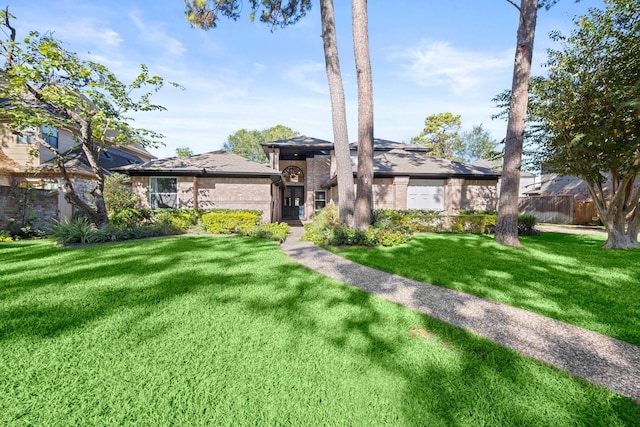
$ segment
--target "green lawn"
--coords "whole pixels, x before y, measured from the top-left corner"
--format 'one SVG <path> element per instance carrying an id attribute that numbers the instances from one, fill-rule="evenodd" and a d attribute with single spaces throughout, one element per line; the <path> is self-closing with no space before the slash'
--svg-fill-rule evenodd
<path id="1" fill-rule="evenodd" d="M 602 248 L 604 237 L 555 233 L 544 233 L 537 237 L 521 237 L 524 248 L 516 249 L 498 245 L 492 236 L 465 234 L 420 234 L 407 244 L 391 248 L 346 248 L 337 253 L 359 263 L 407 277 L 462 291 L 525 309 L 635 344 L 640 344 L 640 250 L 606 250 Z"/>
<path id="2" fill-rule="evenodd" d="M 427 425 L 431 426 L 470 425 L 639 425 L 640 407 L 630 400 L 591 385 L 466 332 L 309 271 L 286 259 L 277 244 L 244 238 L 180 237 L 62 249 L 43 241 L 0 243 L 0 425 L 312 425 Z"/>

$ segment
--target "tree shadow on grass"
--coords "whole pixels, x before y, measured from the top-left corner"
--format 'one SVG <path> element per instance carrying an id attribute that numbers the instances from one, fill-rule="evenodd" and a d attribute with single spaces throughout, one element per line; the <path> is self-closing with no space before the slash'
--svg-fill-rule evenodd
<path id="1" fill-rule="evenodd" d="M 524 249 L 516 249 L 498 245 L 492 237 L 463 234 L 419 235 L 411 242 L 400 247 L 370 250 L 346 249 L 344 255 L 354 261 L 403 276 L 502 302 L 592 330 L 640 346 L 640 307 L 627 302 L 640 299 L 640 269 L 633 269 L 638 251 L 607 251 L 601 248 L 602 237 L 547 233 L 537 237 L 523 238 Z"/>
<path id="2" fill-rule="evenodd" d="M 43 277 L 28 275 L 16 286 L 24 288 L 20 295 L 2 302 L 2 341 L 30 338 L 36 343 L 82 332 L 116 314 L 129 311 L 122 323 L 108 327 L 117 341 L 119 332 L 141 343 L 164 335 L 172 327 L 204 328 L 203 324 L 188 325 L 183 318 L 164 318 L 162 322 L 147 322 L 170 304 L 194 297 L 204 302 L 213 319 L 224 310 L 239 310 L 250 313 L 254 321 L 269 320 L 260 332 L 268 334 L 270 326 L 286 332 L 286 356 L 293 360 L 272 360 L 272 364 L 286 364 L 317 356 L 307 354 L 310 341 L 321 362 L 305 368 L 313 372 L 327 371 L 337 364 L 346 371 L 305 389 L 305 378 L 293 379 L 292 389 L 303 389 L 314 397 L 290 393 L 287 401 L 276 401 L 281 419 L 298 410 L 307 424 L 322 423 L 323 419 L 309 418 L 322 412 L 322 400 L 344 400 L 343 422 L 358 425 L 384 424 L 433 425 L 485 424 L 540 425 L 584 424 L 596 419 L 607 425 L 627 423 L 640 413 L 627 399 L 612 396 L 539 363 L 531 361 L 476 336 L 367 293 L 330 280 L 286 260 L 275 244 L 249 239 L 176 238 L 149 242 L 76 249 L 82 255 L 65 266 L 70 270 Z M 255 345 L 239 347 L 261 352 L 237 354 L 238 362 L 273 357 L 269 342 L 283 338 L 249 332 L 241 336 Z M 269 392 L 277 380 L 258 376 L 253 387 L 262 388 L 262 395 L 251 406 L 274 405 Z M 204 366 L 202 377 L 221 368 Z M 64 282 L 81 276 L 82 284 Z M 237 325 L 239 330 L 252 328 L 252 324 Z M 335 388 L 347 393 L 334 396 Z M 180 389 L 177 393 L 187 394 L 192 391 Z"/>

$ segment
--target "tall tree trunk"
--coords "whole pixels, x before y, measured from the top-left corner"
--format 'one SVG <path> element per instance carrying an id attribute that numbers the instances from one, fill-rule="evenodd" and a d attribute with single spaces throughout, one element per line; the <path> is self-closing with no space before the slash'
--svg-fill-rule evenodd
<path id="1" fill-rule="evenodd" d="M 339 219 L 341 224 L 353 225 L 354 209 L 354 195 L 353 176 L 348 135 L 344 88 L 340 68 L 335 23 L 333 0 L 320 0 L 322 28 L 322 35 L 324 47 L 326 70 L 328 81 L 331 104 L 333 130 L 338 192 Z"/>
<path id="2" fill-rule="evenodd" d="M 518 201 L 525 123 L 528 104 L 528 94 L 538 6 L 539 0 L 522 0 L 519 10 L 520 14 L 511 93 L 510 106 L 505 144 L 505 149 L 496 228 L 496 241 L 502 244 L 517 247 L 521 246 L 518 237 Z"/>
<path id="3" fill-rule="evenodd" d="M 355 228 L 362 230 L 366 229 L 370 226 L 371 212 L 373 205 L 373 96 L 372 74 L 369 51 L 368 28 L 367 0 L 352 0 L 352 18 L 354 50 L 358 85 L 358 153 L 357 186 L 355 209 Z"/>

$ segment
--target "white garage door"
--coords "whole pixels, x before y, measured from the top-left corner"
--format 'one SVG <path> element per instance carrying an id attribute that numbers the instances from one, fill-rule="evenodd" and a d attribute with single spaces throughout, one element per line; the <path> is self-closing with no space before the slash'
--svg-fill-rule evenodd
<path id="1" fill-rule="evenodd" d="M 444 209 L 444 182 L 441 180 L 410 180 L 407 190 L 407 209 L 417 209 L 443 211 Z"/>

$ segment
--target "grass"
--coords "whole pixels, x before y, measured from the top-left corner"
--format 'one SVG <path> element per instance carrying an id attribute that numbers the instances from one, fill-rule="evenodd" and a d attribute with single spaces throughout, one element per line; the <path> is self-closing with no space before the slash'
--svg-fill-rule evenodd
<path id="1" fill-rule="evenodd" d="M 544 233 L 540 236 L 520 238 L 525 248 L 516 249 L 498 245 L 492 236 L 464 234 L 420 234 L 412 241 L 399 247 L 370 249 L 360 248 L 346 248 L 337 252 L 350 260 L 379 269 L 440 286 L 458 290 L 518 307 L 604 334 L 640 346 L 640 275 L 640 250 L 606 250 L 602 248 L 603 237 L 557 233 Z"/>
<path id="2" fill-rule="evenodd" d="M 43 240 L 2 243 L 0 249 L 0 425 L 421 425 L 438 426 L 461 425 L 639 425 L 640 407 L 634 402 L 453 327 L 309 271 L 285 258 L 277 244 L 253 239 L 185 236 L 87 247 L 59 248 Z"/>

